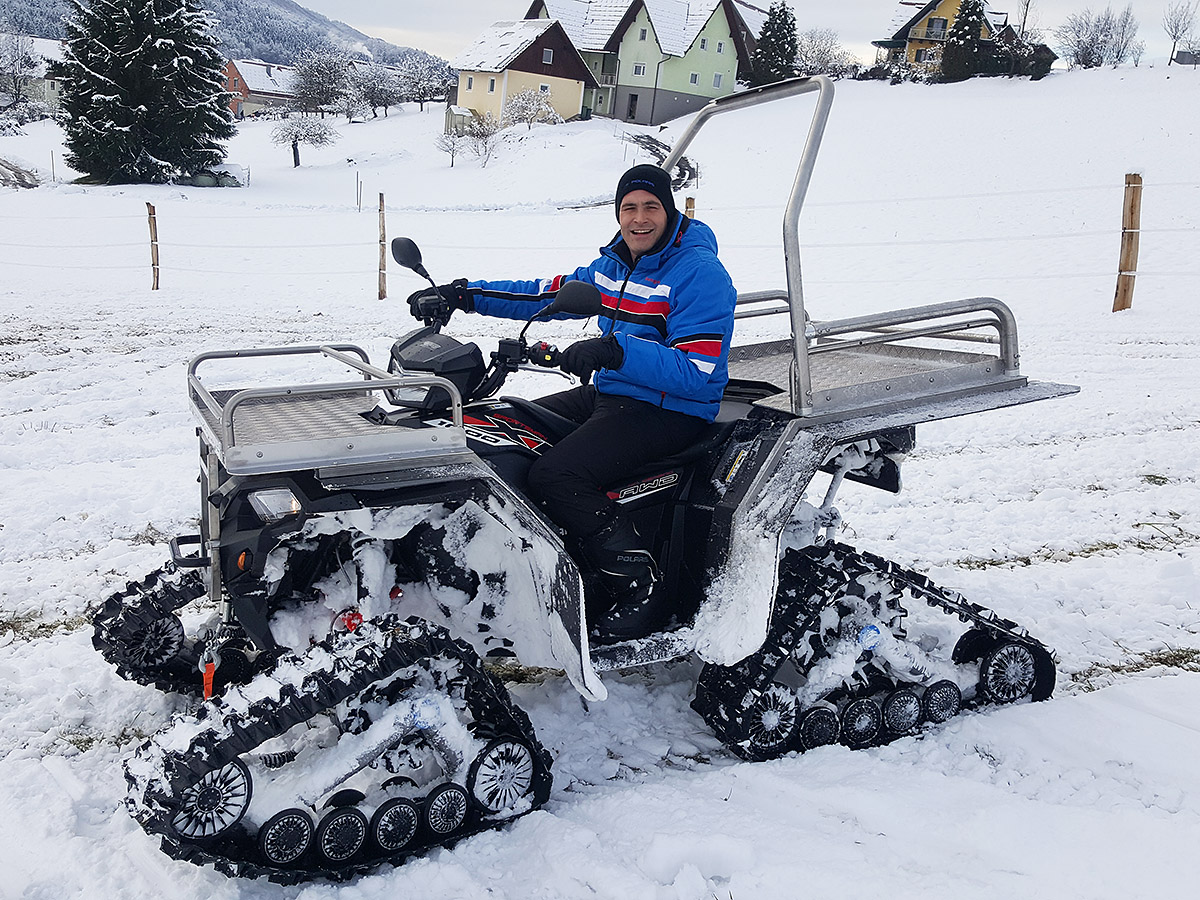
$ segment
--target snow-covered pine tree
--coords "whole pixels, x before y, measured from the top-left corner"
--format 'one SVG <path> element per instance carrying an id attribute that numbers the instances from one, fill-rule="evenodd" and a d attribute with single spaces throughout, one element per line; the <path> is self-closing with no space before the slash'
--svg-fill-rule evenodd
<path id="1" fill-rule="evenodd" d="M 986 23 L 984 0 L 964 0 L 949 30 L 941 59 L 941 68 L 943 80 L 950 82 L 962 81 L 984 70 L 989 50 L 983 46 L 981 35 Z"/>
<path id="2" fill-rule="evenodd" d="M 758 38 L 757 46 L 751 58 L 751 86 L 759 86 L 792 77 L 795 73 L 798 46 L 795 16 L 790 6 L 783 0 L 774 0 Z"/>
<path id="3" fill-rule="evenodd" d="M 72 0 L 75 15 L 66 22 L 67 39 L 64 55 L 62 107 L 65 114 L 67 161 L 73 168 L 105 183 L 160 183 L 219 164 L 226 154 L 220 143 L 235 133 L 229 95 L 224 89 L 223 61 L 212 35 L 213 22 L 195 0 Z"/>

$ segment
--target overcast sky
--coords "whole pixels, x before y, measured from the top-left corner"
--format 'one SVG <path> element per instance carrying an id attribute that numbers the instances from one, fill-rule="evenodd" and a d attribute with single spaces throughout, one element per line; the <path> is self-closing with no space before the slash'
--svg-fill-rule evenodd
<path id="1" fill-rule="evenodd" d="M 451 60 L 494 21 L 522 18 L 533 0 L 327 0 L 299 0 L 301 5 L 397 45 L 416 47 Z M 898 6 L 896 0 L 791 0 L 800 30 L 816 27 L 836 29 L 843 44 L 867 63 L 875 57 L 869 41 L 888 36 L 888 27 Z M 1170 47 L 1161 27 L 1162 12 L 1173 0 L 1133 0 L 1132 7 L 1140 23 L 1139 38 L 1147 44 L 1146 61 L 1165 60 Z M 1034 0 L 1033 17 L 1046 32 L 1061 24 L 1068 15 L 1088 8 L 1102 10 L 1108 0 Z M 1017 0 L 992 0 L 991 7 L 1016 15 Z M 754 5 L 766 9 L 772 0 L 757 0 Z M 1124 8 L 1123 0 L 1112 0 L 1113 10 Z"/>

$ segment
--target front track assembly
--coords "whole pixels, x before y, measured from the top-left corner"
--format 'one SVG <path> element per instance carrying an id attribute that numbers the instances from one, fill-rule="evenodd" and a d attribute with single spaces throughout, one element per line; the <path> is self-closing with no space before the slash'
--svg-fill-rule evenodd
<path id="1" fill-rule="evenodd" d="M 733 667 L 706 665 L 700 674 L 693 706 L 731 750 L 746 759 L 761 760 L 840 741 L 854 748 L 885 743 L 927 724 L 943 723 L 965 706 L 1049 698 L 1055 683 L 1055 669 L 1051 652 L 1019 626 L 912 571 L 872 554 L 833 542 L 784 553 L 780 569 L 779 589 L 766 642 L 759 651 Z M 924 603 L 968 624 L 948 659 L 939 658 L 906 636 L 904 601 Z"/>
<path id="2" fill-rule="evenodd" d="M 467 644 L 420 620 L 368 622 L 349 633 L 335 634 L 303 654 L 283 655 L 271 671 L 182 717 L 145 743 L 125 765 L 131 813 L 148 833 L 162 835 L 162 849 L 175 858 L 212 866 L 229 875 L 295 883 L 315 878 L 341 879 L 445 845 L 527 813 L 546 802 L 551 788 L 550 756 L 537 740 L 529 721 Z"/>

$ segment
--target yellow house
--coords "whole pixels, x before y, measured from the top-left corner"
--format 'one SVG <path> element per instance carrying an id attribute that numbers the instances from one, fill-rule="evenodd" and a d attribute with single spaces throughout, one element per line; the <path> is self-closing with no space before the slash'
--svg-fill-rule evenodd
<path id="1" fill-rule="evenodd" d="M 452 61 L 451 66 L 459 71 L 457 105 L 470 110 L 482 117 L 489 113 L 497 120 L 501 119 L 505 102 L 511 97 L 527 89 L 549 94 L 554 111 L 565 120 L 579 115 L 582 109 L 585 90 L 597 88 L 597 82 L 558 21 L 542 19 L 497 22 Z"/>
<path id="2" fill-rule="evenodd" d="M 936 63 L 940 58 L 942 49 L 961 6 L 962 0 L 901 0 L 893 23 L 894 33 L 890 38 L 871 42 L 878 50 L 877 62 Z M 980 39 L 993 40 L 1005 29 L 1009 28 L 1007 14 L 991 10 L 986 2 L 984 2 L 985 23 L 981 30 Z"/>

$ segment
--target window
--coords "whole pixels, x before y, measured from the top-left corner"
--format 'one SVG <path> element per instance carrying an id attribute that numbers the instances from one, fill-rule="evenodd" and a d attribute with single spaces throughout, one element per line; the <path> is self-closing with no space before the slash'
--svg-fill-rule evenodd
<path id="1" fill-rule="evenodd" d="M 699 44 L 700 50 L 707 51 L 708 39 L 702 37 Z"/>
<path id="2" fill-rule="evenodd" d="M 719 54 L 723 54 L 724 50 L 724 41 L 718 41 L 716 45 L 716 52 Z"/>
<path id="3" fill-rule="evenodd" d="M 493 77 L 489 78 L 488 93 L 494 93 L 496 86 L 496 79 Z"/>
<path id="4" fill-rule="evenodd" d="M 473 76 L 468 76 L 466 83 L 466 90 L 470 92 L 473 88 Z"/>
<path id="5" fill-rule="evenodd" d="M 944 38 L 948 27 L 948 19 L 939 17 L 931 17 L 928 21 L 928 28 L 927 33 L 929 39 L 939 39 Z"/>
<path id="6" fill-rule="evenodd" d="M 720 88 L 722 83 L 723 77 L 722 73 L 716 73 L 713 78 L 713 88 Z"/>
<path id="7" fill-rule="evenodd" d="M 239 89 L 239 79 L 235 76 L 232 80 L 232 88 L 235 90 Z"/>
<path id="8" fill-rule="evenodd" d="M 700 77 L 699 73 L 694 72 L 689 74 L 689 83 L 692 85 L 698 85 Z"/>
<path id="9" fill-rule="evenodd" d="M 543 64 L 549 65 L 553 63 L 553 49 L 547 48 L 543 50 Z"/>
<path id="10" fill-rule="evenodd" d="M 639 41 L 646 41 L 648 34 L 648 30 L 645 28 L 641 28 L 639 34 Z"/>
<path id="11" fill-rule="evenodd" d="M 646 73 L 646 65 L 643 63 L 635 63 L 633 67 L 633 76 L 644 76 Z"/>
<path id="12" fill-rule="evenodd" d="M 539 92 L 545 94 L 550 94 L 550 84 L 539 84 Z"/>

